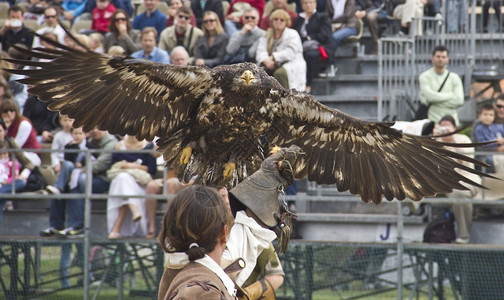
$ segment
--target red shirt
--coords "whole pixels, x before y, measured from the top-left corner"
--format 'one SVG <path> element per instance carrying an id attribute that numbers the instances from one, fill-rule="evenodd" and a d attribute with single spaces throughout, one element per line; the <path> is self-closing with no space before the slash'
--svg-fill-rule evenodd
<path id="1" fill-rule="evenodd" d="M 103 33 L 109 32 L 108 31 L 108 27 L 110 22 L 110 18 L 111 18 L 116 9 L 114 5 L 110 3 L 104 10 L 100 10 L 97 6 L 92 12 L 92 22 L 91 29 L 98 32 Z"/>

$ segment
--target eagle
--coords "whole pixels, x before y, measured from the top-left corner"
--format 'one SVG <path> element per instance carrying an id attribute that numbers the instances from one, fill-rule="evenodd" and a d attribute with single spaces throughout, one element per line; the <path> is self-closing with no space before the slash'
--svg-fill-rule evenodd
<path id="1" fill-rule="evenodd" d="M 466 184 L 482 186 L 461 174 L 460 170 L 484 176 L 489 176 L 458 162 L 463 161 L 484 165 L 478 161 L 448 149 L 454 144 L 439 142 L 432 138 L 408 135 L 390 127 L 394 124 L 364 121 L 317 102 L 312 95 L 284 88 L 258 65 L 251 63 L 218 66 L 211 69 L 199 66 L 179 66 L 155 63 L 125 56 L 112 56 L 96 53 L 88 49 L 74 49 L 41 37 L 58 48 L 18 49 L 36 60 L 8 60 L 13 63 L 29 67 L 9 71 L 26 76 L 20 82 L 29 85 L 29 92 L 45 102 L 50 102 L 48 108 L 75 119 L 74 127 L 84 126 L 84 131 L 96 127 L 114 134 L 135 136 L 140 140 L 152 140 L 158 136 L 157 144 L 167 164 L 176 170 L 181 179 L 186 180 L 197 175 L 197 181 L 206 184 L 235 184 L 257 170 L 271 146 L 287 147 L 293 145 L 299 146 L 305 155 L 296 162 L 294 168 L 296 179 L 305 177 L 319 184 L 335 184 L 339 191 L 346 191 L 359 196 L 365 202 L 381 203 L 382 199 L 417 200 L 440 193 L 450 193 L 454 189 L 467 190 Z"/>

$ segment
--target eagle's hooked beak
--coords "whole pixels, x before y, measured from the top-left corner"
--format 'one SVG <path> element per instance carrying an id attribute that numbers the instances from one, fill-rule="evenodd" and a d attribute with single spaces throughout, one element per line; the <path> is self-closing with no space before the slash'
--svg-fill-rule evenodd
<path id="1" fill-rule="evenodd" d="M 245 70 L 240 77 L 241 81 L 242 79 L 246 85 L 249 85 L 255 78 L 252 72 L 248 70 Z"/>

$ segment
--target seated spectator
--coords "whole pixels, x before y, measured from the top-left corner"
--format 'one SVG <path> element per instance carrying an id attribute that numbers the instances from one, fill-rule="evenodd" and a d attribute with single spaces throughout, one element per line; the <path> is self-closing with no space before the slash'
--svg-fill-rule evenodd
<path id="1" fill-rule="evenodd" d="M 194 60 L 197 39 L 204 33 L 198 28 L 192 27 L 189 23 L 192 13 L 191 9 L 185 6 L 181 6 L 177 11 L 177 15 L 175 21 L 175 25 L 167 28 L 162 31 L 158 46 L 159 48 L 169 52 L 177 46 L 183 46 L 189 54 L 191 64 Z"/>
<path id="2" fill-rule="evenodd" d="M 23 115 L 29 119 L 32 123 L 34 127 L 37 134 L 37 138 L 40 143 L 51 143 L 53 138 L 53 133 L 59 129 L 58 112 L 54 111 L 51 111 L 47 108 L 50 102 L 45 102 L 39 101 L 38 97 L 34 95 L 30 95 L 25 105 L 25 109 L 23 111 Z"/>
<path id="3" fill-rule="evenodd" d="M 66 145 L 75 140 L 72 136 L 72 127 L 74 120 L 65 115 L 59 114 L 59 123 L 62 129 L 54 135 L 51 147 L 52 150 L 64 150 Z M 64 152 L 57 152 L 55 151 L 51 153 L 51 164 L 54 171 L 57 175 L 61 170 L 61 164 L 64 159 Z"/>
<path id="4" fill-rule="evenodd" d="M 146 27 L 142 30 L 141 37 L 141 42 L 143 49 L 133 53 L 131 56 L 135 58 L 141 58 L 155 62 L 170 64 L 170 59 L 168 53 L 165 51 L 156 47 L 156 41 L 157 33 L 155 27 Z"/>
<path id="5" fill-rule="evenodd" d="M 327 0 L 326 11 L 331 19 L 332 31 L 332 40 L 334 52 L 335 52 L 341 43 L 345 39 L 358 33 L 356 27 L 357 19 L 355 16 L 355 4 L 354 0 L 347 0 L 343 1 L 333 0 Z"/>
<path id="6" fill-rule="evenodd" d="M 264 11 L 265 5 L 265 0 L 232 0 L 229 9 L 225 18 L 224 25 L 225 30 L 228 36 L 231 36 L 242 27 L 241 17 L 246 9 L 253 7 L 258 11 L 260 19 L 262 16 Z M 260 20 L 259 18 L 258 23 L 259 25 Z"/>
<path id="7" fill-rule="evenodd" d="M 30 120 L 19 113 L 19 110 L 13 100 L 9 99 L 5 99 L 1 101 L 0 109 L 3 121 L 7 127 L 7 136 L 13 138 L 17 145 L 23 149 L 41 149 L 41 145 L 37 139 L 37 134 Z M 31 162 L 36 166 L 40 166 L 41 162 L 40 158 L 36 152 L 27 152 L 26 155 Z"/>
<path id="8" fill-rule="evenodd" d="M 21 164 L 22 171 L 18 179 L 26 180 L 35 166 L 27 157 L 25 152 L 21 151 L 15 151 L 14 155 L 17 161 Z M 4 142 L 8 143 L 8 149 L 20 149 L 19 145 L 15 141 L 13 138 L 7 136 L 7 127 L 3 120 L 0 117 L 0 142 Z"/>
<path id="9" fill-rule="evenodd" d="M 89 35 L 90 42 L 91 44 L 90 49 L 98 53 L 104 53 L 104 35 L 100 33 L 95 32 L 90 34 Z"/>
<path id="10" fill-rule="evenodd" d="M 417 19 L 415 26 L 415 31 L 416 35 L 422 35 L 422 26 L 420 18 L 422 18 L 424 14 L 424 6 L 427 1 L 425 0 L 407 0 L 405 1 L 391 1 L 389 6 L 387 9 L 388 14 L 392 16 L 392 17 L 401 21 L 400 35 L 408 35 L 411 22 L 413 18 Z"/>
<path id="11" fill-rule="evenodd" d="M 366 0 L 355 0 L 355 17 L 364 20 L 368 26 L 372 38 L 373 46 L 372 44 L 371 54 L 377 54 L 378 48 L 379 30 L 378 21 L 385 12 L 385 0 L 374 0 L 370 1 Z M 434 0 L 439 1 L 440 0 Z"/>
<path id="12" fill-rule="evenodd" d="M 171 62 L 174 66 L 175 65 L 185 66 L 189 64 L 189 55 L 185 48 L 181 46 L 177 46 L 171 51 L 170 58 Z"/>
<path id="13" fill-rule="evenodd" d="M 12 193 L 12 186 L 14 186 L 15 192 L 19 192 L 23 190 L 26 185 L 26 179 L 19 179 L 19 164 L 16 160 L 12 161 L 10 153 L 6 150 L 10 148 L 8 142 L 0 141 L 0 194 Z M 0 199 L 0 225 L 2 220 L 3 214 L 4 206 L 7 201 L 6 199 Z M 15 173 L 12 173 L 13 169 Z"/>
<path id="14" fill-rule="evenodd" d="M 29 0 L 24 13 L 24 19 L 27 20 L 36 20 L 41 25 L 44 21 L 44 9 L 48 7 L 48 3 L 44 0 Z"/>
<path id="15" fill-rule="evenodd" d="M 159 35 L 162 32 L 165 27 L 166 23 L 166 16 L 161 12 L 158 9 L 159 0 L 144 0 L 145 12 L 137 15 L 134 19 L 132 23 L 133 28 L 141 31 L 146 27 L 155 27 Z M 159 40 L 159 36 L 157 37 Z"/>
<path id="16" fill-rule="evenodd" d="M 124 50 L 126 55 L 129 55 L 136 51 L 141 50 L 140 35 L 140 31 L 133 29 L 125 11 L 118 8 L 111 17 L 111 21 L 109 25 L 109 32 L 105 35 L 104 44 L 104 49 L 107 53 L 111 47 L 116 45 L 121 46 Z"/>
<path id="17" fill-rule="evenodd" d="M 18 43 L 23 44 L 29 49 L 32 46 L 34 37 L 32 31 L 24 26 L 23 23 L 24 17 L 22 8 L 16 5 L 15 5 L 8 8 L 8 16 L 3 26 L 0 30 L 0 38 L 2 46 L 2 51 L 8 51 L 11 46 Z"/>
<path id="18" fill-rule="evenodd" d="M 51 33 L 56 34 L 58 43 L 64 44 L 65 31 L 58 22 L 59 18 L 59 14 L 57 8 L 50 6 L 44 9 L 44 18 L 45 22 L 43 26 L 35 32 L 39 35 L 42 35 L 47 32 Z M 39 37 L 35 35 L 33 42 L 33 48 L 40 47 L 42 46 Z"/>
<path id="19" fill-rule="evenodd" d="M 132 0 L 111 0 L 111 4 L 117 9 L 121 9 L 125 11 L 125 12 L 129 19 L 132 15 L 133 11 L 133 7 L 131 1 Z M 88 14 L 92 12 L 96 7 L 97 4 L 96 1 L 88 0 L 87 8 L 86 10 Z"/>
<path id="20" fill-rule="evenodd" d="M 500 0 L 488 0 L 484 2 L 483 7 L 483 32 L 487 33 L 489 32 L 488 25 L 490 16 L 489 11 L 490 7 L 492 7 L 493 8 L 495 12 L 495 16 L 497 20 L 498 28 L 497 27 L 498 32 L 502 31 L 503 25 L 502 27 L 501 12 L 501 6 L 502 4 Z"/>
<path id="21" fill-rule="evenodd" d="M 156 171 L 156 162 L 154 156 L 150 153 L 114 152 L 112 155 L 112 166 L 111 171 L 118 170 L 111 179 L 109 191 L 109 195 L 144 195 L 146 183 L 136 177 L 148 177 L 152 179 L 148 174 L 155 175 Z M 125 198 L 109 198 L 107 201 L 107 223 L 109 235 L 109 239 L 114 239 L 127 236 L 145 236 L 147 233 L 147 222 L 145 216 L 145 199 L 134 197 L 127 197 Z M 153 149 L 153 143 L 149 143 L 145 141 L 139 141 L 133 136 L 125 136 L 123 140 L 116 145 L 116 150 L 140 150 Z M 109 170 L 109 178 L 112 177 Z"/>
<path id="22" fill-rule="evenodd" d="M 259 15 L 257 9 L 252 7 L 245 9 L 242 18 L 243 22 L 243 26 L 241 30 L 235 32 L 230 38 L 226 47 L 226 54 L 224 58 L 224 64 L 232 64 L 244 62 L 254 62 L 259 41 L 260 38 L 264 35 L 265 31 L 261 29 L 257 26 L 259 21 Z"/>
<path id="23" fill-rule="evenodd" d="M 49 236 L 58 235 L 63 237 L 79 235 L 83 233 L 84 219 L 84 199 L 73 199 L 70 201 L 63 199 L 53 199 L 51 202 L 49 224 L 51 226 L 39 232 L 41 236 Z M 91 187 L 93 193 L 103 193 L 109 191 L 109 181 L 106 174 L 111 164 L 111 153 L 106 151 L 97 153 L 96 159 L 90 162 L 84 160 L 83 162 L 92 164 L 92 170 Z M 117 140 L 111 135 L 94 127 L 89 133 L 90 138 L 86 142 L 87 147 L 91 147 L 103 150 L 114 150 Z M 48 191 L 57 194 L 65 191 L 66 184 L 65 180 L 71 179 L 71 175 L 75 168 L 80 166 L 76 164 L 64 162 L 58 180 L 62 174 L 67 174 L 54 184 L 54 188 L 50 186 L 47 187 Z M 70 193 L 84 194 L 86 185 L 86 173 L 80 173 L 77 179 L 73 178 L 70 184 L 75 187 L 68 189 Z M 65 208 L 67 210 L 66 227 L 65 226 Z"/>
<path id="24" fill-rule="evenodd" d="M 212 11 L 208 11 L 204 13 L 203 22 L 203 35 L 199 37 L 196 43 L 195 64 L 197 66 L 205 65 L 209 67 L 213 67 L 221 64 L 226 53 L 226 47 L 229 39 L 224 31 L 216 13 Z"/>
<path id="25" fill-rule="evenodd" d="M 61 5 L 64 11 L 63 14 L 64 19 L 72 23 L 84 12 L 86 7 L 87 1 L 94 1 L 92 0 L 64 0 Z"/>
<path id="26" fill-rule="evenodd" d="M 170 26 L 174 25 L 174 23 L 178 8 L 184 6 L 184 1 L 182 0 L 173 0 L 171 1 L 170 2 L 170 6 L 167 17 L 166 27 L 170 27 Z M 191 17 L 190 23 L 192 27 L 197 27 L 196 22 L 196 18 L 193 13 Z"/>
<path id="27" fill-rule="evenodd" d="M 317 4 L 315 0 L 302 0 L 302 5 L 303 11 L 296 20 L 293 28 L 299 32 L 303 45 L 303 55 L 307 65 L 306 82 L 306 92 L 311 92 L 312 79 L 316 77 L 327 65 L 331 64 L 331 59 L 327 55 L 327 53 L 333 53 L 331 39 L 331 25 L 329 17 L 324 13 L 317 11 L 316 6 Z M 323 58 L 319 47 L 321 46 L 326 50 L 326 54 Z"/>
<path id="28" fill-rule="evenodd" d="M 478 150 L 487 151 L 495 151 L 504 152 L 504 125 L 494 123 L 495 117 L 495 109 L 493 105 L 487 103 L 482 106 L 478 115 L 478 119 L 482 122 L 473 129 L 476 140 L 475 142 L 480 142 L 497 141 L 494 143 L 478 147 Z M 501 155 L 486 155 L 485 162 L 491 167 L 487 171 L 487 173 L 504 173 L 504 157 Z"/>
<path id="29" fill-rule="evenodd" d="M 11 93 L 13 96 L 12 100 L 14 100 L 19 109 L 20 113 L 22 113 L 24 109 L 25 104 L 28 98 L 28 86 L 25 84 L 19 82 L 20 79 L 24 79 L 25 77 L 24 75 L 16 74 L 12 74 L 8 73 L 8 82 Z M 25 60 L 30 58 L 26 54 L 20 51 L 13 47 L 10 47 L 6 57 L 21 60 Z M 25 67 L 12 63 L 11 67 L 17 69 L 28 68 L 30 67 Z M 23 49 L 29 49 L 25 44 L 17 43 L 16 46 Z"/>
<path id="30" fill-rule="evenodd" d="M 93 9 L 92 14 L 92 19 L 91 30 L 102 34 L 107 33 L 113 14 L 116 10 L 115 6 L 108 0 L 96 0 L 97 6 Z M 90 0 L 88 1 L 94 1 Z"/>
<path id="31" fill-rule="evenodd" d="M 202 29 L 204 16 L 206 12 L 214 12 L 218 17 L 219 21 L 224 21 L 223 11 L 222 0 L 191 0 L 191 8 L 196 19 L 197 27 Z"/>
<path id="32" fill-rule="evenodd" d="M 457 237 L 454 243 L 467 244 L 470 240 L 470 234 L 472 222 L 473 205 L 469 202 L 464 203 L 453 203 L 451 209 L 454 215 L 457 229 Z M 456 131 L 456 123 L 454 118 L 449 115 L 445 115 L 434 129 L 434 135 L 440 135 Z M 452 193 L 446 195 L 450 198 L 474 198 L 477 194 L 479 190 L 477 187 L 466 183 L 460 183 L 469 189 L 467 190 L 459 190 L 455 189 Z M 466 144 L 471 143 L 471 139 L 465 135 L 461 134 L 453 134 L 439 138 L 442 142 L 451 143 Z M 468 147 L 463 147 L 459 148 L 451 148 L 450 150 L 458 152 L 470 157 L 474 157 L 474 148 Z M 479 176 L 468 172 L 464 170 L 457 169 L 459 173 L 480 185 L 482 181 Z M 474 168 L 474 164 L 461 160 L 458 162 L 470 168 Z"/>
<path id="33" fill-rule="evenodd" d="M 1 101 L 1 100 L 6 98 L 10 98 L 12 97 L 7 80 L 2 76 L 0 76 L 0 103 Z"/>
<path id="34" fill-rule="evenodd" d="M 287 6 L 287 0 L 271 0 L 273 5 L 273 9 L 272 10 L 268 16 L 263 16 L 260 23 L 259 22 L 259 27 L 264 30 L 268 30 L 271 26 L 269 18 L 270 17 L 272 12 L 273 12 L 277 9 L 282 9 L 286 11 L 289 15 L 291 19 L 291 26 L 288 27 L 292 27 L 292 24 L 294 24 L 297 17 L 297 13 L 288 9 Z"/>
<path id="35" fill-rule="evenodd" d="M 306 87 L 306 76 L 299 76 L 299 74 L 306 74 L 306 63 L 303 57 L 303 52 L 301 40 L 299 34 L 293 29 L 287 27 L 290 25 L 290 17 L 288 13 L 282 9 L 278 9 L 273 12 L 270 17 L 272 28 L 268 29 L 265 35 L 260 38 L 256 55 L 256 62 L 264 67 L 269 74 L 275 77 L 282 86 L 287 89 L 295 89 L 299 91 L 304 91 Z"/>
<path id="36" fill-rule="evenodd" d="M 106 53 L 112 56 L 123 56 L 125 55 L 125 51 L 124 50 L 121 46 L 116 45 L 111 47 L 110 47 L 108 52 Z"/>

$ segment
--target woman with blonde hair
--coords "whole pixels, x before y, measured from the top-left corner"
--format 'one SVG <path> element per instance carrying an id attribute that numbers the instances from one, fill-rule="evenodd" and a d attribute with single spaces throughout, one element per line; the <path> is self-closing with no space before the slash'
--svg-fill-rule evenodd
<path id="1" fill-rule="evenodd" d="M 299 91 L 304 91 L 306 87 L 306 76 L 299 76 L 306 73 L 306 63 L 303 57 L 303 49 L 300 37 L 296 30 L 289 28 L 291 21 L 289 14 L 284 9 L 276 9 L 270 16 L 270 23 L 273 25 L 267 30 L 265 35 L 260 39 L 256 55 L 256 60 L 258 64 L 263 66 L 268 73 L 277 79 L 282 86 L 287 89 L 295 89 Z"/>
<path id="2" fill-rule="evenodd" d="M 163 226 L 158 237 L 161 246 L 168 255 L 168 262 L 160 282 L 158 299 L 188 299 L 235 299 L 235 284 L 224 272 L 220 266 L 222 255 L 226 246 L 227 236 L 233 223 L 231 213 L 216 189 L 199 185 L 193 185 L 182 190 L 177 194 L 168 208 L 163 218 Z"/>
<path id="3" fill-rule="evenodd" d="M 217 14 L 212 11 L 206 11 L 203 17 L 202 26 L 203 36 L 198 37 L 196 44 L 195 65 L 199 66 L 204 65 L 209 67 L 213 67 L 221 64 L 226 53 L 226 48 L 229 38 L 224 31 Z"/>

